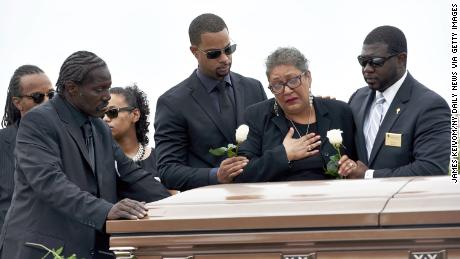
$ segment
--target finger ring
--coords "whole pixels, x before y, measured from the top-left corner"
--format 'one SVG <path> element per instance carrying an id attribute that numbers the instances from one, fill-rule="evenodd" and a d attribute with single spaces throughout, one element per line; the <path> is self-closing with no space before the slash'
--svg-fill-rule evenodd
<path id="1" fill-rule="evenodd" d="M 354 164 L 351 162 L 350 161 L 348 165 L 351 167 L 354 167 Z"/>

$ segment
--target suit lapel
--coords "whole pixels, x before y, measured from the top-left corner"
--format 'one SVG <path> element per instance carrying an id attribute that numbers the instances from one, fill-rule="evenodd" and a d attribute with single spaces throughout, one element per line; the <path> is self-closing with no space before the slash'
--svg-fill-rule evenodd
<path id="1" fill-rule="evenodd" d="M 320 150 L 322 150 L 324 145 L 324 144 L 329 143 L 327 139 L 327 132 L 330 128 L 331 121 L 330 120 L 327 109 L 325 108 L 320 99 L 315 99 L 314 101 L 314 105 L 316 112 L 316 116 L 318 131 L 321 137 L 321 143 Z"/>
<path id="2" fill-rule="evenodd" d="M 244 102 L 245 104 L 244 95 L 244 86 L 240 85 L 240 81 L 238 77 L 232 75 L 231 73 L 231 78 L 235 95 L 236 114 L 237 118 L 237 126 L 238 126 L 244 123 L 244 117 L 245 107 Z"/>
<path id="3" fill-rule="evenodd" d="M 227 129 L 224 125 L 223 119 L 218 112 L 214 106 L 211 98 L 202 85 L 201 81 L 196 77 L 195 73 L 190 76 L 191 84 L 191 91 L 192 89 L 191 95 L 195 102 L 202 108 L 204 112 L 211 120 L 219 130 L 225 137 L 229 143 L 235 142 L 234 137 L 234 133 L 235 129 Z"/>
<path id="4" fill-rule="evenodd" d="M 384 144 L 385 137 L 386 133 L 390 131 L 392 127 L 399 117 L 402 112 L 404 112 L 406 103 L 410 100 L 410 96 L 412 87 L 412 81 L 410 75 L 408 74 L 406 79 L 398 91 L 388 109 L 383 120 L 375 139 L 373 148 L 369 158 L 369 165 L 371 165 L 376 157 L 378 153 Z"/>
<path id="5" fill-rule="evenodd" d="M 280 131 L 282 136 L 284 136 L 288 130 L 288 126 L 284 117 L 280 116 L 274 116 L 271 120 L 277 127 Z"/>
<path id="6" fill-rule="evenodd" d="M 357 133 L 358 143 L 356 144 L 359 156 L 359 157 L 364 158 L 365 158 L 363 162 L 368 165 L 368 158 L 366 146 L 365 135 L 364 123 L 367 112 L 370 108 L 375 96 L 375 91 L 373 91 L 369 89 L 368 88 L 365 94 L 363 105 L 360 107 L 358 115 L 356 119 L 357 123 L 356 127 L 357 129 Z"/>
<path id="7" fill-rule="evenodd" d="M 281 108 L 278 105 L 278 111 L 275 111 L 274 108 L 272 108 L 272 112 L 273 116 L 271 119 L 271 121 L 279 130 L 284 139 L 284 137 L 288 131 L 289 125 L 287 125 L 286 118 Z M 275 101 L 274 97 L 272 100 L 271 98 L 270 107 L 273 107 L 274 107 Z"/>
<path id="8" fill-rule="evenodd" d="M 66 125 L 67 131 L 69 132 L 71 136 L 77 144 L 77 145 L 79 149 L 89 166 L 91 169 L 91 163 L 89 158 L 89 154 L 87 150 L 86 145 L 83 138 L 83 133 L 82 135 L 81 129 L 71 125 L 67 124 Z"/>
<path id="9" fill-rule="evenodd" d="M 91 118 L 92 123 L 92 127 L 94 139 L 95 157 L 95 164 L 96 170 L 97 182 L 99 186 L 98 189 L 100 193 L 100 197 L 104 197 L 102 192 L 106 188 L 103 188 L 102 184 L 104 183 L 103 178 L 103 173 L 105 169 L 101 166 L 103 165 L 102 161 L 105 161 L 107 150 L 104 149 L 105 147 L 102 134 L 99 133 L 102 132 L 97 130 L 100 129 L 100 124 L 98 128 L 95 121 L 96 120 L 98 119 Z M 109 150 L 112 151 L 112 149 Z"/>
<path id="10" fill-rule="evenodd" d="M 59 117 L 65 126 L 65 128 L 76 143 L 81 153 L 85 159 L 91 169 L 91 164 L 85 142 L 84 141 L 83 134 L 80 127 L 76 124 L 75 120 L 71 118 L 71 113 L 66 105 L 60 96 L 56 96 L 56 97 L 50 100 L 53 105 Z"/>

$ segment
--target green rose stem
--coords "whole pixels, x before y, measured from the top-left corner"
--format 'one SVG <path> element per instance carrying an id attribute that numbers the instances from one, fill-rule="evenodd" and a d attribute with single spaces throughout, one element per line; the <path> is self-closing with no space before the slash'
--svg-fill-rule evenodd
<path id="1" fill-rule="evenodd" d="M 339 160 L 340 160 L 340 159 L 342 155 L 341 156 L 340 148 L 341 144 L 337 144 L 333 145 L 337 152 Z M 339 175 L 342 180 L 343 178 L 343 176 L 341 175 Z"/>
<path id="2" fill-rule="evenodd" d="M 63 251 L 63 247 L 58 248 L 57 250 L 51 249 L 41 244 L 34 243 L 30 242 L 27 242 L 26 245 L 32 246 L 36 247 L 41 248 L 47 251 L 47 252 L 42 258 L 42 259 L 46 258 L 49 254 L 52 254 L 54 257 L 54 259 L 66 259 L 65 257 L 61 255 L 62 251 Z M 77 259 L 76 255 L 74 254 L 70 255 L 72 256 L 67 257 L 67 259 Z"/>

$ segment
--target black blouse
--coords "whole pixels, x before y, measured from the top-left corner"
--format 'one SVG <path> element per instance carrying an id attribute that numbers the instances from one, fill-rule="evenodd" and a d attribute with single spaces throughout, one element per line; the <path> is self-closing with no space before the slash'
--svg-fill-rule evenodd
<path id="1" fill-rule="evenodd" d="M 159 174 L 157 170 L 155 153 L 153 147 L 152 150 L 150 154 L 146 159 L 137 161 L 136 162 L 139 166 L 148 172 L 153 173 L 151 174 L 155 177 L 159 177 Z"/>
<path id="2" fill-rule="evenodd" d="M 291 161 L 289 170 L 283 180 L 287 181 L 306 180 L 314 180 L 331 179 L 324 172 L 326 167 L 325 162 L 320 153 L 320 152 L 312 156 L 295 161 Z M 320 133 L 317 129 L 317 123 L 307 124 L 301 124 L 294 122 L 295 130 L 293 138 L 300 138 L 299 133 L 303 136 L 310 133 L 314 133 L 318 135 Z M 287 121 L 288 125 L 291 125 L 290 121 Z M 314 149 L 319 150 L 319 146 Z"/>

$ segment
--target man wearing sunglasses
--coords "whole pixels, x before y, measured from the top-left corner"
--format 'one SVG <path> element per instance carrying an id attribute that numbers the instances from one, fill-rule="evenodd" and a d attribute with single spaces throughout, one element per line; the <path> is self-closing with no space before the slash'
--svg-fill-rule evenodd
<path id="1" fill-rule="evenodd" d="M 417 81 L 412 76 L 406 69 L 407 56 L 407 45 L 405 36 L 401 30 L 392 26 L 382 26 L 376 28 L 368 34 L 364 41 L 361 54 L 357 59 L 362 68 L 362 74 L 368 86 L 357 90 L 351 97 L 349 101 L 357 128 L 356 141 L 359 161 L 356 163 L 345 156 L 341 159 L 339 173 L 352 178 L 364 178 L 433 175 L 440 175 L 448 173 L 450 143 L 450 110 L 446 101 L 440 96 Z"/>
<path id="2" fill-rule="evenodd" d="M 190 50 L 198 62 L 198 67 L 188 78 L 165 93 L 158 99 L 155 118 L 155 138 L 158 168 L 162 181 L 169 189 L 184 190 L 212 184 L 232 182 L 233 178 L 240 173 L 247 162 L 247 158 L 241 157 L 225 159 L 211 155 L 208 149 L 226 146 L 230 143 L 235 143 L 235 131 L 238 126 L 244 123 L 243 114 L 245 108 L 252 104 L 265 100 L 266 95 L 260 82 L 251 78 L 245 77 L 230 71 L 232 60 L 232 55 L 236 50 L 236 44 L 231 42 L 227 26 L 221 18 L 213 14 L 202 14 L 192 21 L 189 28 L 189 34 L 191 45 Z"/>
<path id="3" fill-rule="evenodd" d="M 54 98 L 30 111 L 21 121 L 17 135 L 16 150 L 15 189 L 10 209 L 8 211 L 0 237 L 1 258 L 44 258 L 47 252 L 27 243 L 37 243 L 53 249 L 63 248 L 62 255 L 66 257 L 75 254 L 80 258 L 115 259 L 114 255 L 109 251 L 108 237 L 104 230 L 106 220 L 119 219 L 139 219 L 147 215 L 147 209 L 144 202 L 151 202 L 169 196 L 168 191 L 154 179 L 152 174 L 140 168 L 130 159 L 123 152 L 113 139 L 110 130 L 101 118 L 106 110 L 110 97 L 111 75 L 105 62 L 93 53 L 85 51 L 78 51 L 69 56 L 62 65 L 56 85 L 58 94 Z"/>
<path id="4" fill-rule="evenodd" d="M 14 151 L 17 132 L 20 120 L 29 110 L 47 100 L 51 98 L 54 93 L 53 87 L 51 82 L 43 70 L 36 66 L 32 65 L 22 65 L 16 69 L 10 81 L 2 123 L 4 129 L 0 130 L 0 222 L 0 230 L 2 226 L 8 209 L 10 205 L 14 187 L 14 171 L 15 167 L 14 156 Z"/>

